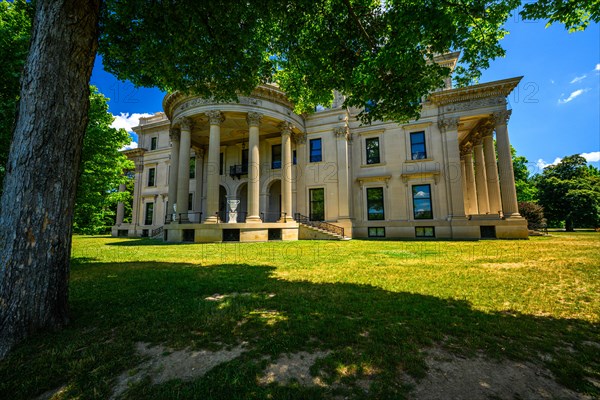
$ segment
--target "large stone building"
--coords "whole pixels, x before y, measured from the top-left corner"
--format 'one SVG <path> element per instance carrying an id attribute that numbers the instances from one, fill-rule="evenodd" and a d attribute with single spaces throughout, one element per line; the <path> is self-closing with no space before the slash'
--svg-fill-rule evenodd
<path id="1" fill-rule="evenodd" d="M 113 232 L 115 236 L 159 236 L 170 242 L 193 241 L 200 242 L 288 240 L 316 238 L 365 238 L 369 237 L 462 239 L 497 238 L 527 238 L 527 224 L 518 212 L 507 125 L 510 115 L 506 98 L 519 82 L 520 77 L 453 89 L 449 79 L 444 89 L 434 92 L 424 100 L 420 120 L 400 124 L 390 121 L 379 121 L 362 126 L 356 118 L 359 110 L 342 108 L 343 99 L 338 94 L 331 108 L 318 110 L 311 115 L 297 115 L 285 94 L 275 85 L 260 85 L 249 97 L 239 97 L 238 102 L 222 103 L 179 93 L 168 94 L 163 101 L 164 112 L 142 120 L 134 130 L 139 136 L 139 148 L 126 152 L 136 165 L 132 223 L 123 223 L 123 208 L 120 204 Z M 438 60 L 453 69 L 456 62 L 456 53 Z M 497 143 L 497 160 L 494 148 L 494 132 Z"/>

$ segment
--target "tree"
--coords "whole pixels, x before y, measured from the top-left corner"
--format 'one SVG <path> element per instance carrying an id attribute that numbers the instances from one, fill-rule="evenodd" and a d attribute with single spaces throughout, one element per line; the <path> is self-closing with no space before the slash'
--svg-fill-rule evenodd
<path id="1" fill-rule="evenodd" d="M 130 192 L 120 193 L 116 191 L 120 183 L 126 183 L 127 179 L 122 172 L 133 167 L 133 163 L 118 150 L 132 141 L 129 135 L 124 129 L 116 129 L 111 127 L 114 118 L 108 111 L 108 99 L 98 92 L 93 86 L 90 98 L 89 122 L 86 130 L 82 152 L 81 169 L 81 176 L 78 184 L 74 212 L 74 233 L 95 234 L 105 232 L 114 222 L 115 213 L 112 206 L 119 201 L 129 202 Z"/>
<path id="2" fill-rule="evenodd" d="M 32 332 L 46 328 L 59 328 L 68 321 L 67 292 L 74 200 L 89 103 L 89 80 L 99 42 L 107 68 L 120 78 L 132 80 L 135 84 L 191 92 L 221 100 L 234 98 L 237 93 L 248 93 L 261 81 L 275 79 L 295 102 L 298 112 L 331 102 L 333 88 L 347 95 L 345 105 L 363 108 L 362 122 L 388 118 L 400 121 L 418 117 L 421 97 L 441 86 L 449 71 L 433 62 L 435 55 L 453 49 L 462 49 L 462 57 L 456 80 L 462 85 L 478 78 L 491 59 L 505 55 L 499 41 L 507 32 L 500 27 L 519 4 L 519 0 L 498 0 L 490 2 L 478 0 L 416 2 L 359 0 L 247 0 L 241 8 L 223 0 L 206 1 L 90 0 L 37 0 L 30 47 L 21 82 L 21 95 L 0 205 L 0 358 L 6 355 L 12 346 Z M 581 8 L 591 7 L 587 1 Z"/>
<path id="3" fill-rule="evenodd" d="M 545 215 L 551 225 L 556 226 L 564 222 L 566 231 L 573 231 L 575 227 L 600 227 L 600 175 L 598 169 L 587 165 L 587 161 L 579 155 L 566 156 L 556 165 L 546 167 L 543 172 L 537 180 L 539 203 L 544 209 Z"/>
<path id="4" fill-rule="evenodd" d="M 515 180 L 515 184 L 517 196 L 517 200 L 520 202 L 531 202 L 535 200 L 537 195 L 537 190 L 528 168 L 528 164 L 529 162 L 526 157 L 517 155 L 515 148 L 511 145 L 511 149 L 513 168 Z"/>
<path id="5" fill-rule="evenodd" d="M 33 11 L 31 5 L 24 0 L 17 0 L 13 3 L 5 2 L 0 2 L 0 57 L 1 61 L 0 66 L 0 112 L 0 195 L 2 191 L 2 183 L 4 179 L 6 162 L 7 162 L 15 114 L 19 96 L 19 80 L 27 55 Z"/>

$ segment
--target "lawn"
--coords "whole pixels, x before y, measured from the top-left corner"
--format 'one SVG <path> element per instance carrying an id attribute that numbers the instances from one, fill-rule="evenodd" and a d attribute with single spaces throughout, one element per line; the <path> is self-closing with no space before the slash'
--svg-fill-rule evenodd
<path id="1" fill-rule="evenodd" d="M 154 240 L 80 236 L 74 238 L 70 289 L 71 325 L 59 332 L 39 334 L 22 344 L 0 366 L 0 399 L 30 399 L 50 390 L 62 389 L 54 398 L 110 398 L 121 373 L 133 375 L 146 357 L 135 350 L 139 343 L 171 349 L 164 353 L 185 349 L 210 351 L 244 349 L 240 355 L 209 370 L 204 376 L 189 380 L 172 380 L 153 386 L 148 377 L 130 385 L 121 398 L 134 399 L 294 399 L 347 398 L 400 399 L 410 395 L 413 384 L 427 377 L 426 349 L 437 348 L 465 358 L 478 356 L 497 361 L 510 360 L 534 364 L 550 370 L 559 384 L 592 397 L 600 394 L 600 233 L 579 232 L 532 238 L 528 241 L 416 242 L 354 240 L 342 242 L 309 241 L 250 244 L 191 244 L 169 245 Z M 285 354 L 323 353 L 309 371 L 320 379 L 320 385 L 260 383 L 267 367 Z"/>

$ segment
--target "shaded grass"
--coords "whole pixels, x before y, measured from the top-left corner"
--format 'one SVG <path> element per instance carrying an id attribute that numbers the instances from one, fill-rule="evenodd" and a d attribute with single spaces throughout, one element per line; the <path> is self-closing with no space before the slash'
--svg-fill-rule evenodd
<path id="1" fill-rule="evenodd" d="M 37 335 L 19 347 L 0 366 L 0 398 L 31 398 L 47 390 L 67 385 L 63 398 L 109 398 L 116 376 L 142 361 L 133 348 L 136 342 L 160 343 L 174 348 L 217 349 L 247 341 L 249 351 L 192 382 L 173 381 L 154 387 L 145 382 L 134 386 L 124 397 L 134 399 L 324 398 L 341 395 L 359 398 L 402 398 L 410 389 L 401 378 L 404 372 L 418 378 L 426 375 L 423 349 L 438 344 L 453 352 L 536 362 L 550 369 L 561 383 L 580 392 L 600 394 L 587 379 L 600 380 L 600 235 L 592 233 L 562 234 L 525 241 L 437 242 L 376 241 L 166 245 L 153 240 L 75 237 L 70 291 L 72 323 L 64 331 Z M 284 353 L 331 349 L 332 353 L 313 368 L 329 386 L 309 388 L 291 385 L 285 387 L 256 385 L 264 367 Z M 217 302 L 205 300 L 214 293 L 230 294 Z M 359 388 L 359 379 L 370 382 L 368 394 Z"/>

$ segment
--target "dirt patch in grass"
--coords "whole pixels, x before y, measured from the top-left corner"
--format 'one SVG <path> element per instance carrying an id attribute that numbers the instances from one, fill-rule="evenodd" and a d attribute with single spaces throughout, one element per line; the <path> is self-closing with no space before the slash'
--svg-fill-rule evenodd
<path id="1" fill-rule="evenodd" d="M 416 400 L 451 399 L 461 399 L 468 398 L 472 400 L 504 399 L 509 400 L 517 399 L 524 400 L 552 399 L 575 400 L 587 400 L 591 397 L 574 392 L 556 383 L 550 371 L 534 364 L 507 360 L 499 362 L 490 360 L 482 357 L 468 358 L 462 358 L 438 348 L 428 350 L 428 355 L 426 359 L 429 369 L 428 376 L 417 383 L 410 378 L 405 377 L 415 385 L 415 389 L 410 393 L 410 398 Z"/>
<path id="2" fill-rule="evenodd" d="M 257 381 L 261 385 L 267 385 L 275 382 L 279 384 L 284 385 L 294 382 L 298 382 L 301 386 L 326 386 L 319 377 L 315 377 L 311 376 L 310 369 L 318 359 L 323 358 L 330 354 L 330 351 L 318 351 L 313 353 L 303 352 L 282 355 L 276 362 L 269 365 L 266 370 L 264 375 Z"/>
<path id="3" fill-rule="evenodd" d="M 186 349 L 177 351 L 161 346 L 150 347 L 144 343 L 136 343 L 138 353 L 149 358 L 134 369 L 123 373 L 118 377 L 113 394 L 112 399 L 116 399 L 132 385 L 149 377 L 153 384 L 160 384 L 174 379 L 189 380 L 202 376 L 215 367 L 239 357 L 245 350 L 242 344 L 229 350 L 222 350 L 214 352 L 204 350 L 194 351 Z"/>

